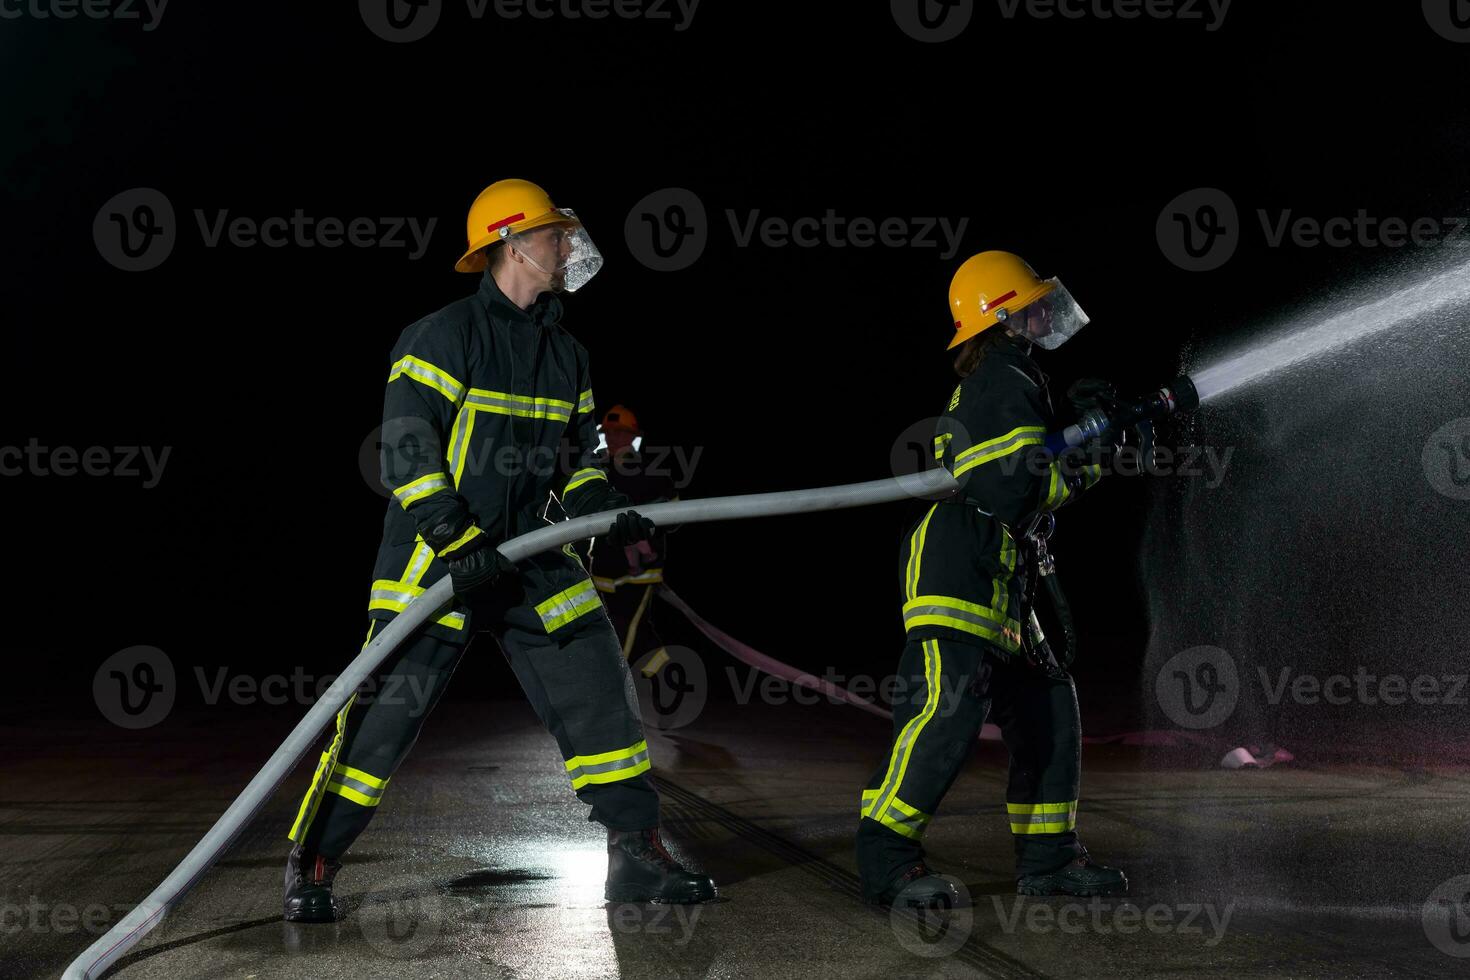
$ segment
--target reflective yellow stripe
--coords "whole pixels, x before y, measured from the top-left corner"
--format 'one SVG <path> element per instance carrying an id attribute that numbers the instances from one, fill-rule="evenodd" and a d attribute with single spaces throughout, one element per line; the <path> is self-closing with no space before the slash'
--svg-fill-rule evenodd
<path id="1" fill-rule="evenodd" d="M 908 630 L 924 626 L 943 626 L 979 636 L 1013 651 L 1018 643 L 1020 623 L 1008 617 L 997 583 L 996 606 L 992 608 L 954 597 L 938 595 L 920 595 L 909 600 L 903 607 L 904 627 Z"/>
<path id="2" fill-rule="evenodd" d="M 471 388 L 464 404 L 474 410 L 498 414 L 566 422 L 570 420 L 574 405 L 570 402 L 557 399 L 535 396 L 525 396 L 485 389 Z"/>
<path id="3" fill-rule="evenodd" d="M 447 490 L 450 486 L 449 477 L 441 472 L 436 472 L 417 479 L 393 491 L 393 495 L 405 510 L 412 504 L 442 490 Z"/>
<path id="4" fill-rule="evenodd" d="M 376 807 L 381 801 L 381 797 L 374 797 L 363 794 L 353 788 L 338 782 L 330 782 L 326 788 L 326 792 L 332 793 L 364 807 Z"/>
<path id="5" fill-rule="evenodd" d="M 1054 462 L 1049 467 L 1049 482 L 1046 500 L 1044 506 L 1049 509 L 1053 509 L 1062 505 L 1067 499 L 1070 492 L 1058 464 Z"/>
<path id="6" fill-rule="evenodd" d="M 583 414 L 595 414 L 595 404 L 592 390 L 588 389 L 580 393 L 577 409 L 578 413 Z"/>
<path id="7" fill-rule="evenodd" d="M 958 477 L 969 470 L 984 463 L 1010 455 L 1026 446 L 1042 444 L 1045 433 L 1044 427 L 1036 426 L 1022 426 L 1014 429 L 1004 435 L 979 444 L 957 455 L 954 476 Z"/>
<path id="8" fill-rule="evenodd" d="M 1078 802 L 1074 800 L 1060 803 L 1006 803 L 1012 834 L 1041 834 L 1062 833 L 1075 829 Z"/>
<path id="9" fill-rule="evenodd" d="M 953 433 L 942 433 L 934 438 L 934 458 L 937 462 L 942 460 L 953 438 Z"/>
<path id="10" fill-rule="evenodd" d="M 589 578 L 538 604 L 535 608 L 548 634 L 571 623 L 582 616 L 601 608 L 601 602 L 593 583 Z"/>
<path id="11" fill-rule="evenodd" d="M 593 480 L 599 479 L 606 481 L 607 477 L 605 472 L 599 468 L 589 467 L 577 471 L 572 474 L 563 492 L 563 497 L 579 487 Z"/>
<path id="12" fill-rule="evenodd" d="M 911 599 L 917 593 L 923 548 L 926 540 L 928 526 L 939 505 L 935 503 L 928 511 L 911 538 L 910 545 L 910 554 L 907 571 L 906 592 L 906 597 Z"/>
<path id="13" fill-rule="evenodd" d="M 868 790 L 864 790 L 861 795 L 860 808 L 860 816 L 866 815 L 872 802 L 876 799 L 879 794 L 879 790 L 872 789 Z"/>
<path id="14" fill-rule="evenodd" d="M 623 585 L 657 584 L 663 582 L 663 569 L 650 569 L 637 574 L 631 574 L 615 579 L 598 576 L 593 577 L 594 584 L 600 592 L 610 593 L 615 592 L 617 588 Z"/>
<path id="15" fill-rule="evenodd" d="M 384 580 L 375 580 L 371 588 L 369 609 L 389 611 L 401 614 L 411 602 L 428 590 L 417 585 L 402 581 Z M 438 624 L 459 630 L 464 630 L 466 623 L 465 613 L 461 611 L 453 611 L 434 620 Z"/>
<path id="16" fill-rule="evenodd" d="M 450 444 L 446 452 L 446 462 L 449 464 L 456 489 L 460 485 L 468 455 L 468 448 L 476 414 L 474 410 L 464 406 L 460 411 L 452 428 Z"/>
<path id="17" fill-rule="evenodd" d="M 575 756 L 564 761 L 574 790 L 589 784 L 604 784 L 629 779 L 649 770 L 651 766 L 646 740 L 642 740 L 630 747 L 593 755 Z"/>
<path id="18" fill-rule="evenodd" d="M 923 710 L 904 726 L 893 748 L 889 766 L 877 795 L 864 815 L 876 820 L 885 813 L 902 785 L 913 749 L 924 728 L 936 712 L 940 701 L 941 652 L 938 640 L 923 640 L 925 660 L 926 700 Z"/>
<path id="19" fill-rule="evenodd" d="M 333 740 L 322 754 L 308 790 L 299 807 L 297 816 L 288 834 L 288 839 L 297 843 L 301 842 L 315 817 L 319 807 L 344 739 L 347 714 L 355 701 L 355 692 L 336 714 L 336 728 Z M 367 638 L 363 646 L 365 650 L 377 624 L 374 620 L 370 625 Z"/>
<path id="20" fill-rule="evenodd" d="M 389 384 L 401 377 L 407 377 L 438 391 L 457 406 L 464 394 L 464 386 L 446 371 L 420 358 L 407 354 L 394 363 L 390 372 Z"/>
<path id="21" fill-rule="evenodd" d="M 460 549 L 484 533 L 477 526 L 471 525 L 459 538 L 444 547 L 439 553 L 439 557 L 446 559 L 452 556 Z"/>
<path id="22" fill-rule="evenodd" d="M 376 789 L 384 789 L 388 783 L 388 779 L 382 779 L 366 772 L 343 764 L 338 764 L 335 768 L 335 773 L 347 776 Z"/>
<path id="23" fill-rule="evenodd" d="M 905 803 L 895 795 L 890 801 L 888 807 L 873 817 L 885 826 L 903 836 L 916 840 L 921 839 L 932 816 Z"/>

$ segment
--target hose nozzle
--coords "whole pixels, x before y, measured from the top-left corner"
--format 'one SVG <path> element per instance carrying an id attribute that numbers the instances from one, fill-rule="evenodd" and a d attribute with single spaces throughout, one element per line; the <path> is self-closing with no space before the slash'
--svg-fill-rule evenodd
<path id="1" fill-rule="evenodd" d="M 1047 446 L 1054 452 L 1083 445 L 1113 430 L 1125 429 L 1143 422 L 1155 422 L 1177 413 L 1194 411 L 1200 404 L 1198 392 L 1192 379 L 1182 375 L 1141 399 L 1131 403 L 1123 403 L 1112 411 L 1096 408 L 1085 412 L 1078 423 L 1047 439 Z"/>

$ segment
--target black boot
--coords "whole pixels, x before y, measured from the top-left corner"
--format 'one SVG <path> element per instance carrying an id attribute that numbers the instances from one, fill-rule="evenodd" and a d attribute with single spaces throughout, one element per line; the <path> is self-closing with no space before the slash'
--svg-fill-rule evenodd
<path id="1" fill-rule="evenodd" d="M 1024 895 L 1066 895 L 1083 897 L 1121 895 L 1127 892 L 1128 884 L 1125 874 L 1120 870 L 1104 866 L 1093 861 L 1084 849 L 1080 855 L 1059 869 L 1046 873 L 1020 876 L 1017 883 L 1017 893 Z"/>
<path id="2" fill-rule="evenodd" d="M 319 856 L 304 856 L 301 845 L 296 845 L 290 853 L 285 873 L 284 920 L 291 922 L 314 923 L 334 922 L 340 918 L 341 910 L 332 893 L 334 878 L 342 866 L 339 862 L 330 862 Z"/>
<path id="3" fill-rule="evenodd" d="M 897 905 L 902 908 L 941 910 L 962 907 L 963 903 L 959 894 L 951 881 L 939 875 L 920 862 L 889 885 L 872 899 L 873 903 L 886 907 Z"/>
<path id="4" fill-rule="evenodd" d="M 691 904 L 711 900 L 717 896 L 716 886 L 710 878 L 687 871 L 675 861 L 662 844 L 658 829 L 638 831 L 608 831 L 609 866 L 605 894 L 607 901 L 624 902 L 656 902 L 676 904 Z"/>

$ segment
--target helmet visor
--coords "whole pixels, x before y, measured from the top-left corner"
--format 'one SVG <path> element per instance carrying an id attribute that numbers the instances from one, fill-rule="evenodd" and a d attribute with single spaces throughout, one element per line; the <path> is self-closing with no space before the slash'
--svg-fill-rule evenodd
<path id="1" fill-rule="evenodd" d="M 1055 350 L 1088 324 L 1089 318 L 1057 278 L 1044 281 L 1052 287 L 1047 293 L 1008 316 L 1004 323 L 1006 329 L 1049 350 Z"/>
<path id="2" fill-rule="evenodd" d="M 602 266 L 604 259 L 572 209 L 556 209 L 558 217 L 547 223 L 508 236 L 507 243 L 543 272 L 551 275 L 553 291 L 575 292 L 591 280 Z"/>

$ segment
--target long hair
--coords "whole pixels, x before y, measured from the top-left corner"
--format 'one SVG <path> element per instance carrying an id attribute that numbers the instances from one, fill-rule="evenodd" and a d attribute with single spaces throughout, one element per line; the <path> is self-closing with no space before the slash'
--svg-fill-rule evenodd
<path id="1" fill-rule="evenodd" d="M 1014 345 L 1015 341 L 1003 327 L 998 325 L 987 329 L 966 341 L 960 348 L 954 363 L 954 371 L 962 379 L 971 375 L 979 366 L 992 350 L 1003 345 Z"/>

